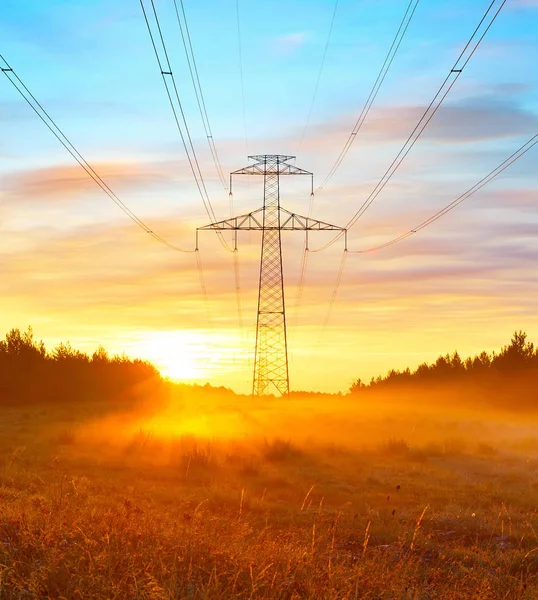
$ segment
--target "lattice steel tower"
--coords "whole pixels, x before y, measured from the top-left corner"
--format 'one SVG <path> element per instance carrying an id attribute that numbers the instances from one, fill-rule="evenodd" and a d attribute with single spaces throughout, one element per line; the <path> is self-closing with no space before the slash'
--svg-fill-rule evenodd
<path id="1" fill-rule="evenodd" d="M 311 230 L 338 231 L 345 231 L 344 228 L 289 212 L 280 206 L 280 175 L 306 175 L 311 177 L 311 189 L 313 194 L 313 174 L 288 163 L 296 157 L 285 155 L 256 155 L 248 157 L 255 163 L 230 173 L 230 194 L 232 189 L 232 175 L 262 175 L 264 179 L 264 200 L 262 208 L 247 214 L 235 217 L 199 228 L 199 230 L 233 231 L 245 230 L 262 230 L 262 238 L 254 370 L 252 395 L 261 395 L 275 390 L 284 396 L 289 393 L 289 381 L 288 358 L 281 236 L 282 230 L 301 230 L 307 232 Z"/>

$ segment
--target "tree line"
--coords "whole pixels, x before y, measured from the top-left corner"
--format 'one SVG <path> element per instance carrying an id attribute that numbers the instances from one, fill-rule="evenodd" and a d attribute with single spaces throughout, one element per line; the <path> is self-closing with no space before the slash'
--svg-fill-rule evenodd
<path id="1" fill-rule="evenodd" d="M 13 329 L 6 334 L 5 339 L 0 341 L 0 403 L 32 403 L 45 400 L 56 401 L 76 401 L 105 399 L 115 397 L 150 379 L 160 379 L 159 371 L 149 362 L 120 355 L 110 356 L 102 346 L 90 355 L 73 348 L 69 342 L 60 344 L 51 351 L 47 351 L 44 342 L 35 340 L 31 326 L 23 333 L 18 329 Z"/>
<path id="2" fill-rule="evenodd" d="M 373 377 L 368 384 L 359 379 L 355 380 L 350 388 L 350 392 L 354 394 L 369 389 L 381 388 L 397 386 L 457 383 L 465 382 L 478 383 L 495 386 L 504 383 L 508 383 L 513 386 L 515 381 L 527 385 L 533 382 L 538 385 L 538 350 L 532 342 L 528 341 L 526 332 L 521 331 L 515 331 L 509 344 L 504 346 L 500 352 L 489 353 L 484 351 L 474 356 L 463 360 L 457 351 L 452 354 L 440 355 L 434 363 L 429 364 L 425 362 L 421 364 L 413 371 L 408 368 L 404 370 L 391 370 L 384 376 Z"/>

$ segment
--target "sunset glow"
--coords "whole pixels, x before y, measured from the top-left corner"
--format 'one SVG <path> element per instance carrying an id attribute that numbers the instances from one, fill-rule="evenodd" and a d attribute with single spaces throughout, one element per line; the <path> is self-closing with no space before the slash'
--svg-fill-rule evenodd
<path id="1" fill-rule="evenodd" d="M 148 334 L 148 339 L 141 342 L 133 347 L 133 351 L 142 356 L 147 356 L 149 360 L 159 368 L 164 376 L 176 380 L 194 381 L 206 375 L 205 370 L 210 357 L 205 358 L 196 353 L 196 346 L 203 345 L 203 338 L 199 333 L 181 332 L 164 332 Z"/>
<path id="2" fill-rule="evenodd" d="M 90 353 L 101 343 L 111 352 L 152 360 L 170 379 L 226 386 L 245 393 L 251 390 L 261 239 L 257 232 L 241 232 L 238 238 L 240 312 L 232 256 L 209 231 L 200 234 L 199 245 L 207 303 L 194 256 L 169 249 L 136 226 L 81 169 L 2 75 L 0 82 L 0 190 L 3 233 L 0 242 L 3 269 L 0 329 L 32 327 L 49 346 L 65 340 Z M 532 339 L 538 337 L 536 153 L 532 151 L 454 211 L 405 241 L 378 252 L 348 255 L 338 294 L 331 300 L 343 248 L 340 242 L 323 252 L 309 254 L 303 290 L 298 284 L 305 239 L 301 232 L 284 232 L 283 241 L 291 388 L 303 390 L 345 391 L 354 378 L 368 379 L 391 368 L 405 368 L 457 349 L 463 356 L 506 345 L 514 328 L 524 328 Z M 194 250 L 196 228 L 209 223 L 175 126 L 139 6 L 131 2 L 44 3 L 33 0 L 22 4 L 8 2 L 0 28 L 4 56 L 107 184 L 151 230 L 184 250 Z M 211 2 L 213 18 L 208 24 L 204 3 L 185 3 L 213 134 L 225 175 L 249 163 L 246 155 L 267 152 L 298 153 L 296 165 L 315 173 L 315 189 L 327 174 L 358 116 L 404 10 L 401 1 L 340 3 L 318 92 L 306 131 L 305 124 L 333 10 L 331 2 L 294 2 L 283 21 L 279 12 L 257 4 L 243 14 L 246 139 L 236 39 L 223 33 L 237 29 L 227 2 Z M 368 212 L 349 232 L 349 250 L 369 248 L 409 230 L 475 184 L 538 130 L 537 7 L 534 1 L 512 0 L 507 3 L 422 136 Z M 368 197 L 431 100 L 482 15 L 484 6 L 460 0 L 420 4 L 392 67 L 351 150 L 330 183 L 314 195 L 312 217 L 344 225 Z M 236 182 L 232 199 L 217 177 L 178 38 L 166 26 L 164 33 L 172 38 L 170 53 L 205 182 L 219 220 L 261 207 L 264 187 L 258 177 Z M 311 199 L 308 183 L 283 181 L 280 200 L 287 209 L 307 215 Z M 311 233 L 308 247 L 313 251 L 331 239 L 326 233 Z M 172 5 L 162 4 L 163 22 L 173 22 Z"/>
<path id="3" fill-rule="evenodd" d="M 538 600 L 538 0 L 307 0 L 250 2 L 240 0 L 0 0 L 0 599 L 235 600 Z"/>

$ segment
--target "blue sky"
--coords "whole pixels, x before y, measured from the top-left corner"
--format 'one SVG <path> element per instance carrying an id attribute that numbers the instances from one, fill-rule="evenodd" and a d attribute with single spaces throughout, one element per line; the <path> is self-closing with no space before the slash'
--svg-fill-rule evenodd
<path id="1" fill-rule="evenodd" d="M 155 358 L 151 335 L 165 333 L 172 352 L 181 362 L 182 345 L 187 338 L 199 363 L 194 378 L 248 390 L 248 360 L 255 317 L 257 242 L 254 235 L 241 239 L 245 332 L 238 333 L 231 261 L 209 237 L 201 249 L 214 324 L 209 327 L 192 257 L 173 254 L 137 229 L 85 175 L 2 76 L 0 86 L 0 210 L 6 230 L 0 249 L 7 274 L 3 285 L 0 327 L 33 325 L 37 334 L 51 344 L 64 338 L 88 350 L 101 342 L 113 349 Z M 340 247 L 310 258 L 305 295 L 290 342 L 294 388 L 344 390 L 354 377 L 366 378 L 392 367 L 414 365 L 456 348 L 464 354 L 505 344 L 514 328 L 524 328 L 538 340 L 535 269 L 538 247 L 536 151 L 532 151 L 488 187 L 419 236 L 377 254 L 349 257 L 338 301 L 322 341 L 312 350 L 312 339 L 318 339 L 338 266 Z M 191 248 L 194 228 L 207 222 L 174 124 L 138 1 L 6 1 L 0 22 L 0 51 L 85 157 L 129 207 L 174 243 Z M 350 233 L 350 247 L 367 247 L 402 233 L 461 194 L 538 131 L 538 1 L 509 0 L 416 147 L 365 216 Z M 305 124 L 335 4 L 333 0 L 251 3 L 239 1 L 247 138 L 245 142 L 235 1 L 184 1 L 209 117 L 225 173 L 247 164 L 246 153 L 295 153 Z M 339 171 L 315 201 L 314 217 L 344 224 L 369 195 L 445 77 L 490 2 L 421 0 L 399 51 L 364 126 Z M 319 185 L 338 155 L 359 114 L 407 6 L 407 1 L 340 0 L 317 97 L 297 165 L 314 172 Z M 228 217 L 229 201 L 218 180 L 210 158 L 180 42 L 172 0 L 155 1 L 192 136 L 218 218 Z M 288 305 L 293 307 L 302 239 L 300 235 L 285 240 Z M 261 188 L 252 182 L 237 184 L 234 207 L 241 213 L 261 205 Z M 303 213 L 308 211 L 308 190 L 295 183 L 283 188 L 283 204 Z M 314 363 L 331 370 L 330 382 L 313 380 L 308 369 Z"/>

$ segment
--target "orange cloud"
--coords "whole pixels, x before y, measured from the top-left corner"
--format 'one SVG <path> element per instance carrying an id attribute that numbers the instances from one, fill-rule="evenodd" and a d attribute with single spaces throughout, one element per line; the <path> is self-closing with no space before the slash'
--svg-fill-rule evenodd
<path id="1" fill-rule="evenodd" d="M 294 386 L 303 388 L 344 389 L 353 377 L 367 378 L 391 367 L 415 366 L 424 359 L 458 348 L 464 355 L 487 347 L 498 348 L 515 327 L 523 327 L 533 336 L 536 283 L 529 280 L 535 260 L 532 248 L 522 248 L 515 254 L 505 245 L 494 252 L 500 241 L 497 230 L 477 232 L 473 227 L 461 237 L 430 235 L 410 240 L 388 253 L 349 257 L 340 292 L 321 344 L 317 346 L 331 295 L 339 259 L 337 251 L 310 256 L 303 300 L 296 329 L 292 327 L 296 292 L 298 254 L 288 251 L 285 267 L 290 334 L 291 366 Z M 118 352 L 123 348 L 137 355 L 137 337 L 152 331 L 197 331 L 200 358 L 214 358 L 225 371 L 208 374 L 212 382 L 240 388 L 246 359 L 228 356 L 234 339 L 239 338 L 232 259 L 213 238 L 201 251 L 214 329 L 209 324 L 193 255 L 181 255 L 160 246 L 129 224 L 88 226 L 60 236 L 46 229 L 28 244 L 2 256 L 4 276 L 0 282 L 3 309 L 0 324 L 4 329 L 34 325 L 37 335 L 53 343 L 69 337 L 74 345 L 93 350 L 99 341 Z M 252 245 L 240 248 L 245 334 L 251 336 L 245 347 L 252 349 L 255 323 L 259 243 L 253 239 Z M 181 236 L 193 233 L 187 223 L 177 230 Z M 508 236 L 516 242 L 523 232 L 516 229 Z M 407 350 L 411 347 L 417 350 L 416 360 Z M 155 226 L 166 228 L 165 218 Z"/>
<path id="2" fill-rule="evenodd" d="M 49 201 L 55 199 L 61 202 L 76 198 L 98 189 L 97 185 L 81 166 L 75 163 L 71 165 L 61 165 L 15 172 L 5 175 L 2 182 L 2 191 L 11 197 L 29 202 L 45 199 Z M 92 164 L 93 168 L 112 190 L 116 190 L 144 186 L 150 186 L 177 181 L 178 177 L 177 173 L 183 171 L 171 162 L 151 163 L 114 161 L 112 162 L 100 162 Z"/>

